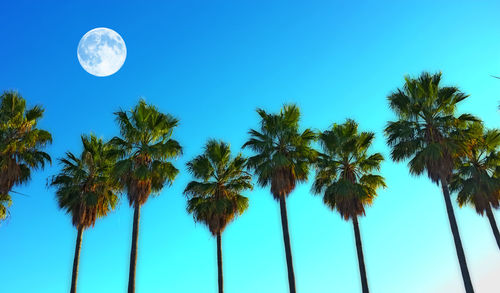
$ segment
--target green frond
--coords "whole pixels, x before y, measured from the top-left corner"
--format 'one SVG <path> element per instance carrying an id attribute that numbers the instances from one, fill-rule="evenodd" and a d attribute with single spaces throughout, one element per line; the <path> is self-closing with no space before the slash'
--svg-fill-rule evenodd
<path id="1" fill-rule="evenodd" d="M 152 162 L 151 169 L 148 169 L 148 175 L 143 179 L 146 180 L 150 179 L 152 187 L 152 192 L 157 193 L 166 185 L 171 186 L 173 183 L 179 172 L 179 170 L 170 162 L 157 160 Z"/>
<path id="2" fill-rule="evenodd" d="M 12 202 L 10 195 L 6 194 L 0 194 L 0 223 L 4 220 L 9 216 L 9 212 L 8 208 L 11 206 Z"/>
<path id="3" fill-rule="evenodd" d="M 204 180 L 208 180 L 210 177 L 215 176 L 215 170 L 210 161 L 206 156 L 202 155 L 198 156 L 194 159 L 188 162 L 187 165 L 188 170 L 195 178 Z"/>

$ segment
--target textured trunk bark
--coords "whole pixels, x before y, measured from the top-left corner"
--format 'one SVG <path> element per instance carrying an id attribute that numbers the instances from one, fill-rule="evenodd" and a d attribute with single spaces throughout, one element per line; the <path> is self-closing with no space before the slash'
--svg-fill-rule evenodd
<path id="1" fill-rule="evenodd" d="M 500 250 L 500 236 L 499 229 L 498 229 L 494 215 L 491 209 L 491 206 L 488 204 L 486 211 L 487 216 L 489 220 L 492 230 L 496 240 L 497 244 Z"/>
<path id="2" fill-rule="evenodd" d="M 354 216 L 352 220 L 355 234 L 355 239 L 357 251 L 358 261 L 361 280 L 362 286 L 362 292 L 365 293 L 369 293 L 368 283 L 367 278 L 364 260 L 361 237 L 359 227 L 357 216 Z"/>
<path id="3" fill-rule="evenodd" d="M 81 247 L 81 243 L 83 231 L 84 230 L 82 226 L 81 226 L 79 227 L 78 228 L 77 237 L 74 256 L 73 268 L 72 275 L 72 279 L 70 293 L 76 293 L 77 282 L 78 270 L 80 253 Z"/>
<path id="4" fill-rule="evenodd" d="M 287 263 L 288 275 L 289 287 L 290 293 L 296 293 L 295 282 L 294 272 L 292 258 L 290 240 L 289 233 L 287 216 L 286 201 L 284 196 L 280 196 L 280 206 L 282 226 L 283 236 L 285 248 L 286 258 Z"/>
<path id="5" fill-rule="evenodd" d="M 135 278 L 136 274 L 137 252 L 137 248 L 139 228 L 140 212 L 140 204 L 136 203 L 135 205 L 134 212 L 133 228 L 132 237 L 132 241 L 130 257 L 129 281 L 128 288 L 128 293 L 135 293 Z"/>
<path id="6" fill-rule="evenodd" d="M 222 255 L 221 238 L 221 234 L 219 231 L 217 234 L 217 254 L 218 274 L 218 291 L 219 293 L 223 293 L 223 270 Z"/>
<path id="7" fill-rule="evenodd" d="M 454 212 L 450 197 L 447 180 L 445 178 L 441 178 L 441 184 L 445 201 L 448 216 L 453 236 L 457 254 L 461 270 L 463 280 L 465 289 L 467 293 L 473 293 L 474 291 L 466 261 L 465 255 L 462 244 Z"/>

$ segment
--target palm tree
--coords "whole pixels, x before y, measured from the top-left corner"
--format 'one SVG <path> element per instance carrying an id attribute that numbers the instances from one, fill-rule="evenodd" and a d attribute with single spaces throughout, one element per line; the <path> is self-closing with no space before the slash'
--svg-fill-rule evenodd
<path id="1" fill-rule="evenodd" d="M 358 133 L 358 125 L 355 121 L 348 119 L 343 125 L 334 124 L 331 129 L 320 134 L 319 139 L 322 150 L 316 163 L 316 177 L 311 190 L 316 194 L 322 194 L 324 203 L 333 210 L 337 210 L 346 221 L 352 220 L 354 231 L 363 293 L 369 293 L 358 220 L 358 216 L 365 216 L 365 206 L 370 205 L 377 194 L 376 190 L 381 187 L 386 187 L 384 178 L 371 172 L 379 170 L 384 157 L 379 153 L 367 154 L 374 138 L 374 132 L 364 132 Z"/>
<path id="2" fill-rule="evenodd" d="M 110 141 L 122 151 L 121 158 L 116 164 L 113 172 L 127 195 L 130 204 L 134 209 L 134 213 L 128 291 L 130 293 L 135 292 L 135 277 L 137 257 L 137 248 L 140 214 L 140 208 L 147 200 L 151 193 L 158 194 L 166 184 L 171 185 L 179 172 L 169 160 L 178 157 L 182 151 L 181 147 L 177 141 L 172 139 L 173 130 L 178 124 L 178 120 L 171 115 L 161 113 L 157 108 L 141 99 L 137 105 L 130 111 L 116 111 L 116 119 L 120 128 L 121 137 L 115 137 Z"/>
<path id="3" fill-rule="evenodd" d="M 492 211 L 492 207 L 497 208 L 500 206 L 500 178 L 495 178 L 494 173 L 500 165 L 500 133 L 499 129 L 485 130 L 481 122 L 473 122 L 466 131 L 463 141 L 464 147 L 464 155 L 457 158 L 457 166 L 450 183 L 450 190 L 458 192 L 457 201 L 461 207 L 467 204 L 472 205 L 480 215 L 486 214 L 488 218 L 499 249 L 500 249 L 500 234 Z"/>
<path id="4" fill-rule="evenodd" d="M 65 157 L 59 160 L 62 166 L 61 172 L 52 178 L 49 184 L 57 188 L 56 194 L 59 207 L 71 215 L 73 224 L 77 230 L 77 236 L 73 266 L 71 286 L 70 293 L 76 293 L 78 268 L 83 230 L 95 225 L 96 220 L 107 215 L 115 207 L 118 200 L 117 192 L 118 186 L 111 178 L 110 172 L 117 158 L 117 151 L 110 145 L 92 135 L 90 136 L 82 136 L 83 150 L 79 157 L 68 151 Z"/>
<path id="5" fill-rule="evenodd" d="M 222 141 L 209 140 L 206 145 L 203 153 L 187 163 L 188 170 L 198 181 L 191 181 L 186 187 L 184 192 L 188 199 L 187 211 L 193 215 L 194 221 L 206 224 L 213 236 L 217 238 L 217 248 L 218 282 L 219 293 L 223 293 L 223 277 L 221 235 L 227 225 L 237 216 L 242 214 L 248 207 L 248 198 L 240 194 L 245 190 L 252 189 L 251 178 L 250 174 L 244 171 L 246 160 L 240 153 L 235 158 L 231 158 L 230 146 Z"/>
<path id="6" fill-rule="evenodd" d="M 426 171 L 429 178 L 435 183 L 441 185 L 462 274 L 465 287 L 467 293 L 472 293 L 473 289 L 450 197 L 448 183 L 454 167 L 454 158 L 458 150 L 458 142 L 454 139 L 457 126 L 476 119 L 472 115 L 464 114 L 457 118 L 454 114 L 458 103 L 469 97 L 455 87 L 444 87 L 440 85 L 441 73 L 434 74 L 422 73 L 417 79 L 406 77 L 406 81 L 402 89 L 398 89 L 388 96 L 390 106 L 397 116 L 399 121 L 389 122 L 385 130 L 388 144 L 392 148 L 391 156 L 394 161 L 398 162 L 410 159 L 409 164 L 410 173 L 414 175 L 420 175 Z"/>
<path id="7" fill-rule="evenodd" d="M 5 219 L 8 214 L 7 208 L 11 202 L 11 197 L 10 193 L 14 186 L 26 183 L 30 180 L 32 170 L 43 169 L 46 162 L 51 162 L 50 156 L 41 150 L 53 141 L 50 133 L 44 130 L 36 128 L 38 121 L 42 118 L 44 110 L 39 106 L 27 109 L 25 99 L 18 93 L 14 91 L 5 91 L 0 97 L 0 220 Z"/>
<path id="8" fill-rule="evenodd" d="M 298 182 L 305 182 L 308 177 L 310 163 L 315 159 L 316 153 L 310 145 L 315 138 L 315 133 L 309 129 L 299 132 L 300 109 L 295 105 L 285 105 L 278 114 L 270 114 L 261 109 L 256 109 L 261 118 L 260 132 L 251 128 L 249 133 L 251 137 L 242 147 L 248 147 L 257 154 L 248 159 L 247 167 L 252 170 L 258 178 L 258 184 L 263 187 L 269 186 L 274 199 L 279 201 L 280 207 L 283 235 L 288 272 L 289 289 L 291 293 L 296 292 L 287 216 L 286 198 L 294 189 Z"/>

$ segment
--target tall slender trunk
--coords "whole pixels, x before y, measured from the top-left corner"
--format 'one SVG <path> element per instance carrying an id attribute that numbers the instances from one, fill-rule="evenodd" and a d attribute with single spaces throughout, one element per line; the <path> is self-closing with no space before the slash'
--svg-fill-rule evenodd
<path id="1" fill-rule="evenodd" d="M 222 256 L 221 237 L 221 233 L 220 230 L 217 234 L 217 254 L 218 274 L 218 291 L 219 293 L 223 293 L 223 269 Z"/>
<path id="2" fill-rule="evenodd" d="M 441 184 L 449 220 L 453 236 L 457 254 L 461 270 L 463 280 L 465 289 L 467 293 L 473 293 L 474 291 L 466 261 L 465 255 L 462 244 L 454 212 L 450 197 L 447 180 L 445 178 L 441 178 Z"/>
<path id="3" fill-rule="evenodd" d="M 493 212 L 492 212 L 490 204 L 488 204 L 486 209 L 486 213 L 488 218 L 494 235 L 498 246 L 500 250 L 500 235 Z"/>
<path id="4" fill-rule="evenodd" d="M 355 239 L 357 251 L 358 261 L 361 280 L 362 286 L 362 292 L 365 293 L 369 293 L 368 283 L 367 278 L 364 260 L 361 237 L 359 227 L 357 216 L 354 216 L 352 219 L 355 235 Z"/>
<path id="5" fill-rule="evenodd" d="M 72 277 L 70 293 L 76 293 L 77 282 L 78 270 L 80 254 L 82 237 L 83 232 L 84 228 L 81 224 L 78 228 L 76 244 L 75 249 L 73 266 Z"/>
<path id="6" fill-rule="evenodd" d="M 128 288 L 128 293 L 135 293 L 135 278 L 136 274 L 137 252 L 137 248 L 139 228 L 140 212 L 140 204 L 135 202 L 134 213 L 133 228 L 132 237 L 132 241 L 130 257 L 129 281 Z"/>
<path id="7" fill-rule="evenodd" d="M 294 272 L 292 258 L 290 242 L 288 223 L 287 217 L 287 213 L 285 196 L 280 196 L 280 206 L 282 226 L 283 235 L 287 265 L 289 286 L 290 293 L 296 293 L 295 282 Z"/>

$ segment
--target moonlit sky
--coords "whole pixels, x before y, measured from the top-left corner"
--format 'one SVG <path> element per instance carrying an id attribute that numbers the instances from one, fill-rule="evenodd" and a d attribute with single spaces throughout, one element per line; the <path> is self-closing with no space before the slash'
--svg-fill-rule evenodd
<path id="1" fill-rule="evenodd" d="M 91 74 L 98 76 L 109 76 L 119 70 L 123 64 L 126 58 L 126 46 L 120 35 L 116 32 L 108 28 L 95 28 L 85 34 L 79 42 L 77 52 L 79 62 L 85 70 Z"/>
<path id="2" fill-rule="evenodd" d="M 0 18 L 5 25 L 0 26 L 0 89 L 18 89 L 31 105 L 42 104 L 46 110 L 40 126 L 53 132 L 54 144 L 47 150 L 55 160 L 67 151 L 80 152 L 80 134 L 92 132 L 107 139 L 119 133 L 112 113 L 120 108 L 130 109 L 141 97 L 181 119 L 175 137 L 184 147 L 184 156 L 175 162 L 181 172 L 174 185 L 146 203 L 141 214 L 137 280 L 137 292 L 216 292 L 216 242 L 204 226 L 195 223 L 186 212 L 182 191 L 190 179 L 184 163 L 201 152 L 207 138 L 219 138 L 230 142 L 235 152 L 245 142 L 249 128 L 258 126 L 257 107 L 276 112 L 284 102 L 296 102 L 303 112 L 302 126 L 323 130 L 334 122 L 342 122 L 349 117 L 357 119 L 362 130 L 376 131 L 374 150 L 390 156 L 381 131 L 388 121 L 395 118 L 388 108 L 386 95 L 403 84 L 404 74 L 418 75 L 423 70 L 444 72 L 444 85 L 456 85 L 472 96 L 459 107 L 459 112 L 470 112 L 482 118 L 489 127 L 499 127 L 500 81 L 489 76 L 500 75 L 500 5 L 499 1 L 274 1 L 161 1 L 149 3 L 49 1 L 20 1 L 1 1 Z M 387 179 L 388 188 L 381 192 L 360 222 L 370 290 L 375 293 L 463 292 L 460 270 L 440 188 L 424 177 L 410 177 L 406 165 L 385 161 L 381 172 Z M 1 292 L 57 293 L 69 291 L 76 231 L 69 216 L 58 210 L 53 190 L 45 188 L 47 177 L 57 173 L 58 165 L 54 164 L 42 172 L 36 172 L 30 184 L 16 189 L 21 195 L 15 195 L 10 219 L 0 226 Z M 310 184 L 301 184 L 288 199 L 288 211 L 297 287 L 301 293 L 361 292 L 352 225 L 324 206 L 320 198 L 310 195 Z M 266 189 L 257 188 L 249 195 L 250 209 L 228 227 L 223 236 L 225 292 L 251 293 L 260 292 L 287 293 L 288 287 L 278 205 Z M 133 210 L 122 200 L 116 211 L 84 233 L 78 283 L 80 292 L 126 292 Z M 497 293 L 500 257 L 487 219 L 477 215 L 472 208 L 454 207 L 476 293 Z M 81 68 L 75 53 L 80 37 L 95 27 L 109 27 L 121 34 L 127 45 L 127 62 L 112 76 L 101 78 L 90 75 Z"/>

